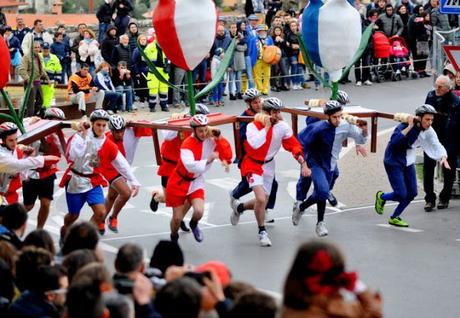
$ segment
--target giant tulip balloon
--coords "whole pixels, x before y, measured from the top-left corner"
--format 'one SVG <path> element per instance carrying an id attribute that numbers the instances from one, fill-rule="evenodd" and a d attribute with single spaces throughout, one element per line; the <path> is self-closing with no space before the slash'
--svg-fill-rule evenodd
<path id="1" fill-rule="evenodd" d="M 361 19 L 358 11 L 351 6 L 346 0 L 329 0 L 325 4 L 320 0 L 310 0 L 309 4 L 306 8 L 303 14 L 302 27 L 302 34 L 308 53 L 315 64 L 325 69 L 329 74 L 332 82 L 336 82 L 342 77 L 342 69 L 346 67 L 352 62 L 353 58 L 359 47 L 361 39 Z"/>
<path id="2" fill-rule="evenodd" d="M 216 32 L 217 18 L 216 6 L 212 0 L 160 0 L 154 12 L 153 19 L 157 40 L 166 55 L 171 62 L 185 70 L 193 70 L 208 54 L 214 42 Z"/>
<path id="3" fill-rule="evenodd" d="M 9 77 L 10 65 L 10 54 L 4 38 L 0 34 L 0 89 L 3 89 L 8 81 Z"/>

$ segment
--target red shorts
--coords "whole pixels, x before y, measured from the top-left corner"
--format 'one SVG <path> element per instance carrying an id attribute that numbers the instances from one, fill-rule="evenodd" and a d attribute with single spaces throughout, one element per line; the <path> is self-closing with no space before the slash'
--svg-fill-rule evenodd
<path id="1" fill-rule="evenodd" d="M 191 203 L 192 199 L 200 199 L 204 200 L 205 198 L 205 194 L 204 189 L 199 189 L 187 195 L 178 195 L 171 193 L 167 193 L 166 196 L 166 206 L 169 207 L 178 207 L 184 205 L 184 204 L 187 200 Z"/>

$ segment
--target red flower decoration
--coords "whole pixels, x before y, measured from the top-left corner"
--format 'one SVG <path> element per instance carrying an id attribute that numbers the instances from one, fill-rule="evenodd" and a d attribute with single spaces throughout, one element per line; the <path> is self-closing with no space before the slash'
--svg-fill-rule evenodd
<path id="1" fill-rule="evenodd" d="M 339 286 L 344 288 L 350 291 L 354 291 L 356 283 L 358 278 L 358 276 L 356 272 L 342 272 L 337 278 L 337 282 Z"/>
<path id="2" fill-rule="evenodd" d="M 313 294 L 323 294 L 330 295 L 337 291 L 337 287 L 336 287 L 329 285 L 323 285 L 322 282 L 322 278 L 323 278 L 321 274 L 316 275 L 312 276 L 306 278 L 305 281 L 307 287 L 309 291 Z"/>
<path id="3" fill-rule="evenodd" d="M 9 50 L 6 43 L 6 40 L 0 34 L 0 89 L 3 89 L 6 85 L 9 79 L 10 65 L 10 55 Z"/>
<path id="4" fill-rule="evenodd" d="M 320 250 L 315 253 L 315 254 L 312 260 L 308 266 L 308 269 L 312 271 L 320 273 L 324 273 L 328 271 L 332 268 L 332 262 L 328 254 L 325 250 Z"/>

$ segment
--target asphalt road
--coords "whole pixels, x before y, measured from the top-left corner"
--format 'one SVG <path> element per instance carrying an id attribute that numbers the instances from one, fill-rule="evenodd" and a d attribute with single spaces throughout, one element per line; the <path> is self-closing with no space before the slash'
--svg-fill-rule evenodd
<path id="1" fill-rule="evenodd" d="M 346 254 L 349 268 L 358 271 L 362 280 L 382 293 L 386 317 L 458 317 L 460 293 L 460 278 L 458 267 L 460 258 L 459 205 L 456 201 L 447 211 L 425 214 L 420 202 L 412 203 L 404 215 L 412 227 L 402 230 L 387 226 L 386 219 L 389 213 L 382 217 L 372 211 L 373 197 L 367 195 L 359 200 L 348 200 L 346 194 L 342 194 L 340 200 L 345 206 L 341 209 L 328 209 L 326 219 L 330 233 L 328 239 L 338 244 Z M 196 243 L 191 234 L 181 234 L 180 241 L 188 263 L 197 264 L 214 259 L 225 261 L 232 271 L 234 279 L 247 281 L 262 289 L 281 294 L 284 280 L 299 244 L 314 237 L 315 213 L 310 211 L 302 220 L 298 227 L 294 227 L 291 222 L 294 187 L 298 174 L 298 165 L 287 152 L 281 152 L 277 158 L 277 176 L 279 187 L 277 202 L 273 215 L 276 219 L 275 224 L 267 227 L 274 246 L 267 248 L 258 247 L 257 228 L 253 214 L 246 211 L 237 227 L 230 225 L 229 191 L 240 179 L 239 170 L 233 165 L 230 173 L 226 174 L 217 162 L 206 175 L 206 212 L 201 224 L 205 237 L 203 244 Z M 161 184 L 157 175 L 151 139 L 147 138 L 140 142 L 133 167 L 143 187 L 139 196 L 131 200 L 119 217 L 120 234 L 108 232 L 102 239 L 102 247 L 106 253 L 107 262 L 112 262 L 118 247 L 127 242 L 135 242 L 142 245 L 148 258 L 159 239 L 169 239 L 169 223 L 171 211 L 163 206 L 154 214 L 148 208 L 151 190 Z M 411 112 L 424 101 L 426 94 L 431 87 L 432 79 L 389 82 L 368 87 L 342 86 L 350 95 L 353 104 L 389 112 Z M 46 227 L 56 238 L 66 207 L 64 192 L 61 188 L 57 193 L 50 218 Z M 301 106 L 304 99 L 316 97 L 328 97 L 327 92 L 310 90 L 275 94 L 290 106 Z M 353 175 L 353 171 L 369 173 L 369 183 L 374 171 L 383 167 L 371 167 L 365 163 L 361 165 L 345 165 Z M 240 102 L 230 102 L 224 107 L 215 110 L 233 114 L 242 112 L 245 106 Z M 346 190 L 354 197 L 360 196 L 360 189 L 351 183 Z M 380 132 L 393 126 L 395 122 L 381 120 L 379 127 Z M 231 127 L 222 127 L 224 135 L 232 138 Z M 349 182 L 350 174 L 344 173 L 338 183 Z M 87 207 L 80 218 L 87 219 L 91 216 Z M 30 222 L 33 228 L 37 209 L 32 213 Z M 382 156 L 382 146 L 375 156 Z M 382 179 L 382 185 L 387 186 L 387 181 Z M 360 186 L 366 187 L 366 179 Z"/>

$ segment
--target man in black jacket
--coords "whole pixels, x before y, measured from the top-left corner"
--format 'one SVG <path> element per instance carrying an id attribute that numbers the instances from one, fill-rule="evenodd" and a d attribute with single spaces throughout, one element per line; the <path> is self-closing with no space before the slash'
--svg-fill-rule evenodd
<path id="1" fill-rule="evenodd" d="M 460 99 L 452 91 L 452 83 L 447 76 L 442 75 L 438 77 L 435 83 L 435 89 L 429 92 L 426 98 L 425 104 L 432 105 L 438 113 L 434 118 L 432 127 L 435 130 L 441 144 L 446 148 L 448 155 L 448 160 L 451 170 L 443 169 L 444 182 L 442 191 L 439 195 L 438 209 L 443 209 L 447 208 L 450 200 L 457 164 L 456 160 L 458 155 L 457 144 L 458 135 L 456 135 L 456 129 L 458 125 L 458 114 L 460 110 Z M 436 207 L 436 195 L 434 192 L 434 170 L 436 166 L 436 162 L 424 153 L 424 174 L 425 208 L 425 212 L 430 212 Z"/>
<path id="2" fill-rule="evenodd" d="M 118 45 L 119 41 L 118 37 L 117 36 L 117 28 L 113 25 L 109 25 L 107 28 L 106 34 L 101 43 L 101 55 L 105 61 L 112 65 L 113 65 L 112 60 L 112 56 L 114 48 Z"/>
<path id="3" fill-rule="evenodd" d="M 112 4 L 112 0 L 104 0 L 104 1 L 100 6 L 96 14 L 97 19 L 98 17 L 99 23 L 98 43 L 102 43 L 102 41 L 104 37 L 108 27 L 110 24 L 112 20 L 113 11 Z"/>
<path id="4" fill-rule="evenodd" d="M 2 224 L 0 224 L 0 241 L 6 241 L 13 245 L 19 251 L 22 247 L 22 242 L 20 238 L 24 235 L 26 227 L 27 217 L 28 219 L 27 213 L 23 205 L 18 203 L 14 203 L 3 208 L 1 213 L 2 221 L 1 219 Z"/>
<path id="5" fill-rule="evenodd" d="M 117 35 L 119 36 L 125 33 L 130 19 L 130 12 L 134 10 L 134 7 L 130 0 L 115 0 L 114 4 L 113 5 L 113 11 L 118 13 L 117 14 L 115 20 L 115 26 L 116 26 L 118 30 L 118 34 Z"/>

